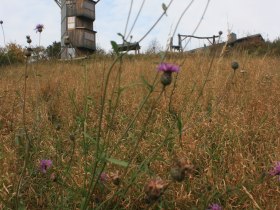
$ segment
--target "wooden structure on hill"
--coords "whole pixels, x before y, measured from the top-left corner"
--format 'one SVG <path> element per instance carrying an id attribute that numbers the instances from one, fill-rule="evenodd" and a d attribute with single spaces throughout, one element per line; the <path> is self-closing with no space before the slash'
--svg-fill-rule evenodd
<path id="1" fill-rule="evenodd" d="M 262 36 L 261 34 L 250 35 L 250 36 L 245 37 L 237 39 L 236 35 L 233 33 L 232 33 L 228 35 L 228 40 L 227 44 L 228 46 L 233 47 L 239 44 L 251 45 L 254 44 L 263 44 L 265 41 Z"/>
<path id="2" fill-rule="evenodd" d="M 135 52 L 135 54 L 139 54 L 140 53 L 140 49 L 141 47 L 138 42 L 130 43 L 132 42 L 126 42 L 126 40 L 123 44 L 119 44 L 117 45 L 118 47 L 118 51 L 121 52 L 134 50 Z"/>
<path id="3" fill-rule="evenodd" d="M 190 53 L 200 52 L 206 50 L 213 49 L 213 47 L 218 47 L 225 48 L 223 49 L 227 52 L 231 50 L 231 49 L 242 48 L 250 48 L 259 46 L 265 43 L 265 41 L 262 36 L 261 34 L 257 34 L 244 37 L 238 39 L 235 33 L 229 33 L 227 37 L 227 41 L 225 42 L 217 43 L 213 45 L 206 46 L 188 51 Z"/>
<path id="4" fill-rule="evenodd" d="M 219 35 L 215 35 L 207 37 L 196 36 L 192 35 L 184 35 L 178 34 L 178 45 L 173 45 L 173 37 L 170 38 L 170 43 L 169 47 L 170 51 L 174 51 L 176 50 L 180 52 L 184 51 L 183 50 L 182 42 L 188 38 L 192 38 L 199 39 L 208 40 L 211 45 L 213 45 L 217 44 L 217 39 L 221 39 L 220 38 L 222 34 L 222 30 L 221 32 L 220 30 Z"/>
<path id="5" fill-rule="evenodd" d="M 95 20 L 95 5 L 100 1 L 88 0 L 55 0 L 55 1 L 61 9 L 61 44 L 62 48 L 61 57 L 62 59 L 66 59 L 79 56 L 84 56 L 93 53 L 96 49 L 96 32 L 93 27 L 93 23 Z"/>

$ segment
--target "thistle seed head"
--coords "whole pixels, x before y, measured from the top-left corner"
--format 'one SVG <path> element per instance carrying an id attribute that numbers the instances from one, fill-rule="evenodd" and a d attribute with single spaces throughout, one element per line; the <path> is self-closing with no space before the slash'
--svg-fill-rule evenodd
<path id="1" fill-rule="evenodd" d="M 176 181 L 181 182 L 184 180 L 185 176 L 185 171 L 177 167 L 173 167 L 175 168 L 171 168 L 170 174 L 171 174 L 172 179 Z"/>
<path id="2" fill-rule="evenodd" d="M 158 178 L 153 178 L 155 179 L 151 179 L 145 186 L 145 188 L 144 190 L 146 195 L 147 200 L 149 203 L 157 201 L 163 194 L 165 190 L 167 187 L 167 185 L 162 179 Z"/>

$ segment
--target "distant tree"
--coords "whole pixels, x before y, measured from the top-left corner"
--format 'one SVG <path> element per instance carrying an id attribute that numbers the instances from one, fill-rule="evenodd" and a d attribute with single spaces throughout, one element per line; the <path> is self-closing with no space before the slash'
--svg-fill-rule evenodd
<path id="1" fill-rule="evenodd" d="M 22 63 L 25 61 L 24 50 L 21 46 L 15 43 L 10 43 L 4 48 L 0 48 L 0 66 L 7 65 L 9 64 L 9 58 L 11 63 L 12 64 Z"/>
<path id="2" fill-rule="evenodd" d="M 106 52 L 101 46 L 97 45 L 95 53 L 99 55 L 106 55 Z"/>
<path id="3" fill-rule="evenodd" d="M 273 54 L 279 56 L 280 56 L 280 37 L 277 38 L 272 42 L 270 44 L 271 49 Z"/>
<path id="4" fill-rule="evenodd" d="M 61 51 L 61 42 L 56 42 L 56 41 L 51 44 L 53 45 L 49 45 L 46 49 L 46 53 L 49 59 L 50 58 L 59 58 L 59 55 Z"/>
<path id="5" fill-rule="evenodd" d="M 163 47 L 162 47 L 159 42 L 156 38 L 152 40 L 151 40 L 145 53 L 147 54 L 151 54 L 160 53 L 158 52 L 162 51 Z"/>

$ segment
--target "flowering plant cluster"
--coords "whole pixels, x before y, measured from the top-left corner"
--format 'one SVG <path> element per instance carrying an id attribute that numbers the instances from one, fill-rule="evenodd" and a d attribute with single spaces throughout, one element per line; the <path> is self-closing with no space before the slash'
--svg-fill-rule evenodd
<path id="1" fill-rule="evenodd" d="M 275 176 L 279 176 L 279 182 L 280 180 L 280 161 L 278 161 L 270 172 L 270 175 Z"/>
<path id="2" fill-rule="evenodd" d="M 49 160 L 44 159 L 46 160 L 41 160 L 40 163 L 40 170 L 42 173 L 46 173 L 48 169 L 52 166 L 52 162 L 53 161 Z"/>
<path id="3" fill-rule="evenodd" d="M 179 66 L 173 64 L 167 63 L 161 63 L 158 67 L 158 71 L 167 72 L 172 72 L 170 73 L 175 72 L 179 72 L 180 68 Z"/>

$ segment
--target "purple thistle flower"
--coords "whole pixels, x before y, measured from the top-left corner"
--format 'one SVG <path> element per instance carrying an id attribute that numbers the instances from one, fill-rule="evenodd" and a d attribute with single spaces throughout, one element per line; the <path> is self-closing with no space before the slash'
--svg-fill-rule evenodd
<path id="1" fill-rule="evenodd" d="M 41 33 L 44 28 L 44 25 L 42 24 L 37 24 L 34 30 L 36 30 L 36 34 L 37 32 Z"/>
<path id="2" fill-rule="evenodd" d="M 278 161 L 270 172 L 270 175 L 275 176 L 279 175 L 280 177 L 280 161 Z"/>
<path id="3" fill-rule="evenodd" d="M 47 168 L 48 170 L 52 165 L 52 161 L 50 160 L 41 160 L 40 165 L 40 169 L 42 173 L 46 173 L 47 172 Z"/>
<path id="4" fill-rule="evenodd" d="M 103 182 L 107 182 L 109 179 L 109 177 L 107 173 L 103 172 L 102 172 L 100 176 L 100 181 Z"/>
<path id="5" fill-rule="evenodd" d="M 211 204 L 208 209 L 209 210 L 222 210 L 222 207 L 218 204 Z"/>
<path id="6" fill-rule="evenodd" d="M 158 68 L 158 71 L 167 72 L 179 72 L 180 68 L 178 65 L 176 65 L 168 63 L 162 63 L 158 66 L 157 70 Z"/>

